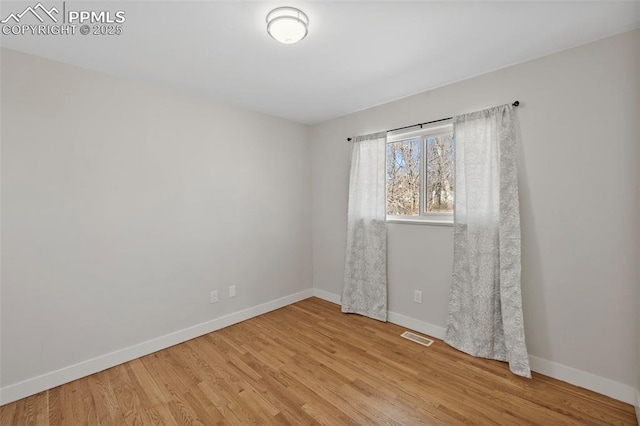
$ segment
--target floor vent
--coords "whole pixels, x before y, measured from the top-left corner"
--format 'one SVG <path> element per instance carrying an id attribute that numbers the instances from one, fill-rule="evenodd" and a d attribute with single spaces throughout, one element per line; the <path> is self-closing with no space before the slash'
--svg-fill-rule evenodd
<path id="1" fill-rule="evenodd" d="M 424 337 L 408 331 L 406 331 L 400 335 L 402 337 L 420 344 L 426 346 L 430 346 L 433 342 L 434 341 Z"/>

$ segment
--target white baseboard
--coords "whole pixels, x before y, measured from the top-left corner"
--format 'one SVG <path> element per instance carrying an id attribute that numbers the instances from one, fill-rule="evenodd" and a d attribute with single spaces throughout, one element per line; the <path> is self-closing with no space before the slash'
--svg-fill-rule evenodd
<path id="1" fill-rule="evenodd" d="M 446 329 L 443 327 L 437 326 L 420 320 L 390 311 L 388 311 L 388 321 L 394 324 L 399 325 L 435 338 L 442 339 L 444 338 Z"/>
<path id="2" fill-rule="evenodd" d="M 340 304 L 341 299 L 340 295 L 322 290 L 321 289 L 313 288 L 313 296 L 315 296 L 319 298 L 336 304 Z"/>
<path id="3" fill-rule="evenodd" d="M 570 367 L 534 356 L 530 356 L 531 369 L 536 372 L 578 386 L 585 388 L 627 403 L 637 405 L 636 412 L 640 424 L 640 398 L 635 389 L 631 386 Z M 388 321 L 435 338 L 443 339 L 445 335 L 445 328 L 390 311 L 388 311 Z M 314 288 L 313 295 L 328 301 L 339 304 L 341 298 L 335 294 Z"/>
<path id="4" fill-rule="evenodd" d="M 629 404 L 635 404 L 635 389 L 631 386 L 564 365 L 550 361 L 545 359 L 530 355 L 530 365 L 532 370 L 541 374 L 581 387 L 594 391 Z"/>
<path id="5" fill-rule="evenodd" d="M 0 389 L 0 406 L 43 391 L 104 370 L 123 363 L 229 326 L 280 308 L 313 296 L 313 291 L 309 289 L 233 313 L 156 338 L 88 360 L 7 386 Z"/>

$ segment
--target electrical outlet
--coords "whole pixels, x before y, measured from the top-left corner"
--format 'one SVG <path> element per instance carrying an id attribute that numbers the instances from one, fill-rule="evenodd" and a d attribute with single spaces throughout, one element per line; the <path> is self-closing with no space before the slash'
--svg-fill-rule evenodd
<path id="1" fill-rule="evenodd" d="M 231 298 L 236 296 L 236 286 L 234 285 L 232 285 L 228 287 L 228 297 Z"/>
<path id="2" fill-rule="evenodd" d="M 422 303 L 422 291 L 418 290 L 414 290 L 414 302 L 417 303 Z"/>
<path id="3" fill-rule="evenodd" d="M 210 292 L 210 302 L 211 304 L 219 302 L 218 301 L 218 294 L 217 290 L 214 290 Z"/>

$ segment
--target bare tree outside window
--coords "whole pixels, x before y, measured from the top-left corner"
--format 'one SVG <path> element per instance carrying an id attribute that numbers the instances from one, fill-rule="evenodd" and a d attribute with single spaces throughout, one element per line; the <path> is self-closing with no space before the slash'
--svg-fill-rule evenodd
<path id="1" fill-rule="evenodd" d="M 454 166 L 454 140 L 452 134 L 447 134 L 427 138 L 426 142 L 427 146 L 426 171 L 426 208 L 427 212 L 453 212 Z"/>
<path id="2" fill-rule="evenodd" d="M 399 215 L 414 216 L 420 214 L 420 160 L 421 138 L 415 138 L 403 141 L 388 143 L 386 156 L 387 166 L 387 215 Z"/>

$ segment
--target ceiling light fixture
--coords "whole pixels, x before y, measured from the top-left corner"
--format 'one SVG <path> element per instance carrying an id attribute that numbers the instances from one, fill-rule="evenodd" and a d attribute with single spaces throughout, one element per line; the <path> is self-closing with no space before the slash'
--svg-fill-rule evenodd
<path id="1" fill-rule="evenodd" d="M 270 11 L 266 18 L 267 26 L 267 31 L 271 37 L 280 42 L 286 44 L 293 44 L 298 42 L 304 38 L 308 32 L 308 28 L 309 20 L 306 14 L 297 8 L 289 7 L 279 7 Z"/>

